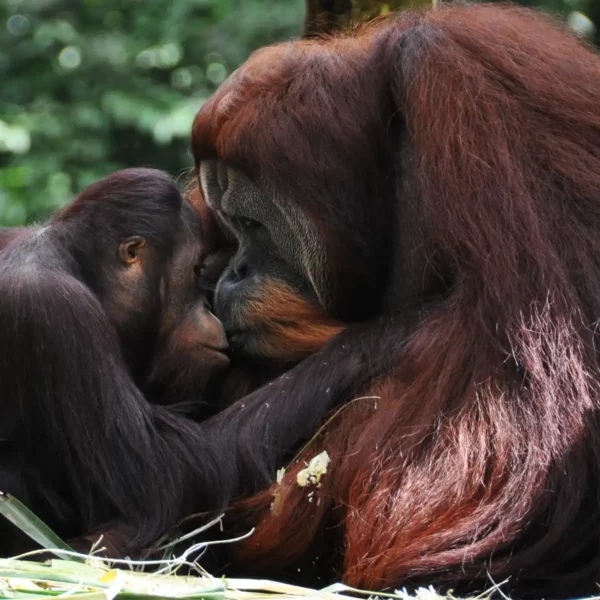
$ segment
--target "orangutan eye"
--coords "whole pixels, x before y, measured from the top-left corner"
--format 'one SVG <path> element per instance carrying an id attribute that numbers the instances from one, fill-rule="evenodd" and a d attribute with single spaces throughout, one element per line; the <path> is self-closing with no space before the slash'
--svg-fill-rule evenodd
<path id="1" fill-rule="evenodd" d="M 238 219 L 238 223 L 241 228 L 245 230 L 254 230 L 258 229 L 262 227 L 262 223 L 253 219 L 245 218 Z"/>

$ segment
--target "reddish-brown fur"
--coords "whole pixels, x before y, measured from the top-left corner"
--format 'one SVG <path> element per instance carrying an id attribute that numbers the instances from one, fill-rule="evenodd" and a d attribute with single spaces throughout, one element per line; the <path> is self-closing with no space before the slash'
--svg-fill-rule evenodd
<path id="1" fill-rule="evenodd" d="M 385 194 L 386 160 L 376 157 L 395 113 L 404 120 L 415 157 L 410 175 L 417 191 L 410 210 L 423 218 L 432 259 L 451 283 L 444 301 L 418 325 L 401 354 L 395 370 L 371 385 L 366 394 L 380 399 L 352 402 L 318 434 L 280 484 L 240 505 L 253 524 L 261 514 L 257 530 L 240 552 L 246 564 L 272 567 L 289 564 L 307 550 L 325 521 L 333 515 L 343 526 L 343 581 L 352 585 L 377 588 L 418 581 L 451 583 L 508 576 L 541 590 L 547 581 L 551 595 L 593 593 L 600 574 L 600 460 L 599 381 L 596 327 L 600 314 L 600 57 L 544 17 L 518 8 L 496 5 L 450 6 L 381 20 L 354 34 L 329 40 L 298 42 L 260 51 L 230 79 L 202 110 L 195 123 L 193 144 L 197 159 L 217 155 L 235 166 L 270 178 L 295 198 L 322 229 L 340 286 L 377 277 L 381 263 L 391 270 L 390 196 Z M 325 448 L 332 458 L 329 470 L 309 503 L 307 490 L 296 485 L 295 474 L 305 461 Z M 384 308 L 384 316 L 402 308 L 399 301 Z"/>
<path id="2" fill-rule="evenodd" d="M 250 301 L 245 319 L 251 323 L 251 327 L 261 332 L 260 344 L 261 348 L 261 355 L 292 361 L 297 361 L 317 351 L 332 337 L 343 329 L 343 324 L 325 314 L 313 304 L 303 299 L 288 286 L 281 282 L 269 282 L 262 287 L 260 296 Z"/>

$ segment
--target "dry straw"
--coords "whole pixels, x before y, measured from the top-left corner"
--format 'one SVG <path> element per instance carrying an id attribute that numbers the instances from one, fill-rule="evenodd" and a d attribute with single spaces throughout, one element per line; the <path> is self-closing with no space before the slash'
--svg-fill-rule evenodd
<path id="1" fill-rule="evenodd" d="M 230 600 L 355 600 L 362 598 L 366 600 L 456 600 L 452 595 L 440 596 L 431 588 L 419 588 L 413 596 L 401 589 L 391 594 L 358 590 L 339 584 L 317 590 L 266 580 L 215 578 L 203 570 L 199 562 L 205 549 L 217 543 L 234 543 L 242 538 L 213 542 L 208 541 L 191 545 L 179 556 L 173 556 L 173 548 L 220 523 L 222 515 L 197 530 L 162 545 L 155 550 L 164 552 L 161 560 L 117 560 L 97 556 L 102 542 L 101 537 L 88 556 L 74 551 L 18 500 L 0 492 L 0 513 L 40 545 L 41 549 L 11 559 L 0 559 L 0 598 L 29 599 L 40 600 L 45 597 L 94 600 L 179 599 Z M 486 600 L 494 594 L 506 598 L 498 585 L 493 585 L 486 593 L 471 600 Z M 31 560 L 49 554 L 58 557 L 44 562 Z M 177 574 L 184 568 L 194 576 Z"/>

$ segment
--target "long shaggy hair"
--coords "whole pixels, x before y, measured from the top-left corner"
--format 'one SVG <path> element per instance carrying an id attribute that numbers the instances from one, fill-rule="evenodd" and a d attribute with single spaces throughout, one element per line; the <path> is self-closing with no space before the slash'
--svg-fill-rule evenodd
<path id="1" fill-rule="evenodd" d="M 600 57 L 555 22 L 537 13 L 506 5 L 443 6 L 395 15 L 344 36 L 285 44 L 258 52 L 229 79 L 201 111 L 195 123 L 193 145 L 197 159 L 215 155 L 257 177 L 270 178 L 309 214 L 326 239 L 340 287 L 369 285 L 394 336 L 394 319 L 409 299 L 425 300 L 433 281 L 443 288 L 443 299 L 422 318 L 398 353 L 395 369 L 360 389 L 370 400 L 352 402 L 323 428 L 278 484 L 237 506 L 258 528 L 239 554 L 246 565 L 285 566 L 305 554 L 326 523 L 337 522 L 343 550 L 342 573 L 345 583 L 372 589 L 418 582 L 457 584 L 466 581 L 509 576 L 524 589 L 549 590 L 552 596 L 593 592 L 600 575 L 600 401 L 596 326 L 600 317 Z M 310 495 L 295 480 L 307 460 L 324 449 L 332 458 L 326 475 Z M 402 135 L 408 140 L 409 158 L 398 151 Z"/>

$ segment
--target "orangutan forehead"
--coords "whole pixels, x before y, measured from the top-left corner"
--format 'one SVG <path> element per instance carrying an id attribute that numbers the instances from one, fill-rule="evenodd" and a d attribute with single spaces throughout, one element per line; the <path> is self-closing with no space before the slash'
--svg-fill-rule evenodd
<path id="1" fill-rule="evenodd" d="M 242 173 L 224 165 L 219 159 L 203 161 L 200 166 L 199 177 L 203 193 L 209 208 L 235 219 L 251 219 L 267 226 L 275 225 L 278 230 L 290 228 L 294 231 L 295 235 L 312 230 L 313 226 L 307 214 L 300 209 L 293 201 L 264 178 L 259 181 L 252 181 Z M 223 169 L 227 174 L 226 189 L 221 189 L 216 173 L 218 169 Z"/>
<path id="2" fill-rule="evenodd" d="M 261 138 L 284 136 L 296 128 L 302 129 L 307 119 L 323 118 L 326 113 L 332 118 L 358 97 L 357 90 L 364 86 L 374 93 L 372 85 L 361 80 L 360 74 L 369 57 L 369 47 L 357 44 L 355 39 L 342 39 L 327 41 L 300 41 L 269 47 L 258 51 L 223 83 L 217 91 L 202 107 L 195 119 L 192 131 L 192 148 L 197 165 L 203 160 L 218 157 L 223 158 L 227 163 L 242 167 Z"/>

